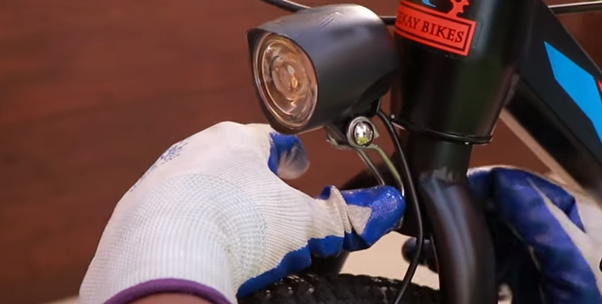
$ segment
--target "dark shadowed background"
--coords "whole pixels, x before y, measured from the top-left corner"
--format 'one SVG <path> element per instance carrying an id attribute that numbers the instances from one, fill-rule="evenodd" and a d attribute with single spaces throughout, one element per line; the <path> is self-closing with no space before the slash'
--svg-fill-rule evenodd
<path id="1" fill-rule="evenodd" d="M 245 33 L 247 29 L 284 13 L 257 1 L 247 0 L 216 1 L 200 0 L 95 1 L 3 0 L 0 4 L 0 302 L 10 304 L 35 304 L 75 294 L 106 222 L 119 198 L 170 144 L 220 121 L 259 122 L 263 121 L 253 90 L 247 59 Z M 321 132 L 303 135 L 313 166 L 309 174 L 293 184 L 310 193 L 315 193 L 325 184 L 339 184 L 364 167 L 355 154 L 330 149 Z M 543 166 L 502 124 L 498 124 L 494 141 L 490 146 L 476 149 L 474 165 L 505 163 L 543 170 Z M 602 63 L 602 48 L 597 30 L 602 28 L 602 14 L 591 14 L 587 16 L 562 18 L 567 26 L 597 62 Z M 397 1 L 359 1 L 382 14 L 394 14 Z"/>

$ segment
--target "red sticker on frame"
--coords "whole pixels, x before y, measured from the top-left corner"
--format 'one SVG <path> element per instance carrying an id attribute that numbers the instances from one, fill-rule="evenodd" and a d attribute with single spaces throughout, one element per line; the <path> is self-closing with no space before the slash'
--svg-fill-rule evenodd
<path id="1" fill-rule="evenodd" d="M 457 16 L 463 12 L 465 6 L 469 5 L 469 0 L 449 0 L 453 6 L 449 12 L 443 13 L 434 9 L 412 3 L 407 0 L 401 0 L 398 9 L 395 27 L 395 32 L 403 37 L 434 48 L 451 53 L 463 56 L 467 56 L 470 49 L 475 29 L 476 23 L 477 22 Z"/>

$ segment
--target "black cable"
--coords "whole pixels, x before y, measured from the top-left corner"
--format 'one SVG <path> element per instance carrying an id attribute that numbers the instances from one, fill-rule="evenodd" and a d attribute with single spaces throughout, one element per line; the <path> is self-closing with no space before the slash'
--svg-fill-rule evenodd
<path id="1" fill-rule="evenodd" d="M 580 13 L 586 13 L 591 12 L 602 11 L 602 1 L 589 1 L 587 2 L 583 2 L 552 5 L 548 7 L 557 15 L 562 15 Z"/>
<path id="2" fill-rule="evenodd" d="M 417 232 L 415 253 L 411 260 L 396 297 L 393 304 L 399 304 L 405 291 L 411 282 L 419 263 L 424 241 L 424 235 L 421 211 L 418 202 L 418 197 L 412 178 L 407 160 L 404 153 L 398 136 L 393 125 L 386 114 L 382 110 L 378 110 L 377 115 L 385 126 L 393 142 L 401 167 L 401 174 L 405 187 L 401 183 L 397 178 L 396 180 L 397 186 L 400 190 L 404 189 L 404 194 L 407 203 L 408 198 L 414 209 L 414 215 L 416 218 Z"/>
<path id="3" fill-rule="evenodd" d="M 552 5 L 548 7 L 557 15 L 562 15 L 580 13 L 584 13 L 602 11 L 602 0 L 593 1 Z M 297 12 L 301 10 L 310 8 L 310 7 L 288 0 L 259 0 L 261 1 L 277 7 L 290 12 Z M 380 16 L 380 17 L 386 25 L 394 25 L 396 18 L 395 16 Z"/>
<path id="4" fill-rule="evenodd" d="M 286 11 L 293 12 L 297 12 L 301 10 L 310 8 L 311 7 L 307 6 L 291 1 L 287 0 L 259 0 L 261 1 Z"/>

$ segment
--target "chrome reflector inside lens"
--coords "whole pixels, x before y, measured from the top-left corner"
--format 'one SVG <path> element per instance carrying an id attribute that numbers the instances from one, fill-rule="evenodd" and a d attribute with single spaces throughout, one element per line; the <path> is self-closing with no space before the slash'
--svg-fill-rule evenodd
<path id="1" fill-rule="evenodd" d="M 264 34 L 259 40 L 253 56 L 253 70 L 255 82 L 265 106 L 276 120 L 284 126 L 291 129 L 299 129 L 306 125 L 315 110 L 317 99 L 317 81 L 313 65 L 305 53 L 292 41 L 284 37 L 273 34 Z"/>

